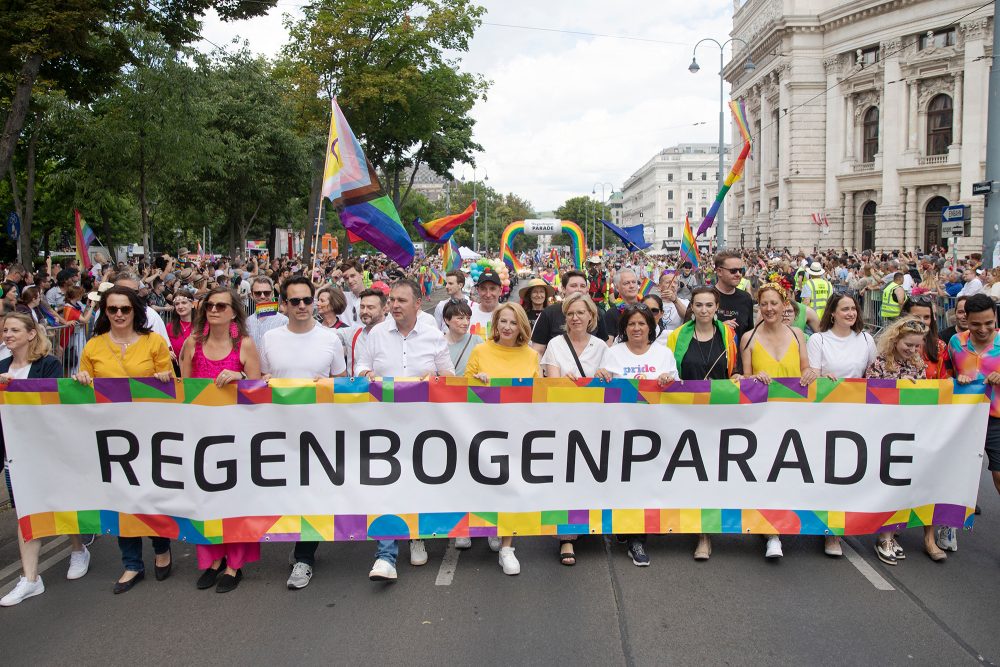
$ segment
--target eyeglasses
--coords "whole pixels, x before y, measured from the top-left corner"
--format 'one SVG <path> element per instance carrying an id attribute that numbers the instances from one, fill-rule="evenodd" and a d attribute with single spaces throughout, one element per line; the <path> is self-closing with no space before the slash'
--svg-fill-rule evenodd
<path id="1" fill-rule="evenodd" d="M 221 312 L 231 307 L 231 304 L 224 302 L 206 302 L 204 305 L 206 311 L 217 312 Z"/>
<path id="2" fill-rule="evenodd" d="M 719 268 L 728 272 L 732 274 L 742 274 L 746 272 L 746 270 L 744 267 L 734 268 L 723 267 L 719 267 Z"/>
<path id="3" fill-rule="evenodd" d="M 116 314 L 128 315 L 133 312 L 133 307 L 129 305 L 130 306 L 107 306 L 106 309 L 109 315 L 118 315 Z"/>
<path id="4" fill-rule="evenodd" d="M 661 313 L 661 309 L 653 307 L 648 309 L 652 314 L 656 315 Z"/>
<path id="5" fill-rule="evenodd" d="M 314 301 L 314 297 L 304 297 L 300 298 L 296 297 L 287 299 L 288 303 L 294 307 L 298 307 L 301 303 L 307 306 L 312 305 Z"/>
<path id="6" fill-rule="evenodd" d="M 271 290 L 267 290 L 261 291 L 254 290 L 252 292 L 253 296 L 258 297 L 267 297 L 271 296 L 272 292 Z"/>

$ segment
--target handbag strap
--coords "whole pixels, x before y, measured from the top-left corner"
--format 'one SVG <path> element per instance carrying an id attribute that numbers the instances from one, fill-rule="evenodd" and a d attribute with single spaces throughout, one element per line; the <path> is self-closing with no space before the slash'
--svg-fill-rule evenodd
<path id="1" fill-rule="evenodd" d="M 455 365 L 458 366 L 462 359 L 471 342 L 472 334 L 467 334 L 466 342 L 457 358 Z"/>
<path id="2" fill-rule="evenodd" d="M 580 373 L 580 377 L 586 377 L 586 374 L 583 368 L 579 358 L 567 333 L 563 333 L 563 337 L 572 355 L 578 369 Z"/>

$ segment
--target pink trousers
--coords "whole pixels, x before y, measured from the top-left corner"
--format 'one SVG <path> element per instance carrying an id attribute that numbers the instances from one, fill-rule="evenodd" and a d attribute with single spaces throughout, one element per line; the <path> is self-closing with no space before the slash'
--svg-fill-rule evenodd
<path id="1" fill-rule="evenodd" d="M 211 567 L 214 561 L 225 558 L 227 566 L 234 569 L 240 569 L 243 565 L 260 560 L 260 542 L 242 542 L 216 545 L 196 545 L 198 567 L 203 570 Z"/>

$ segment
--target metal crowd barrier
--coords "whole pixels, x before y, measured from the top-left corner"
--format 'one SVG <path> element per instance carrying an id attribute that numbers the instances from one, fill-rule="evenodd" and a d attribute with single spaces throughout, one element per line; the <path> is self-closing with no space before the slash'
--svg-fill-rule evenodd
<path id="1" fill-rule="evenodd" d="M 78 372 L 80 356 L 89 337 L 87 326 L 58 325 L 60 326 L 46 326 L 47 336 L 51 345 L 51 354 L 60 360 L 63 372 L 63 377 L 68 377 Z"/>
<path id="2" fill-rule="evenodd" d="M 881 314 L 882 300 L 882 290 L 867 290 L 861 298 L 865 327 L 876 333 L 881 331 L 887 324 Z M 933 311 L 939 331 L 948 328 L 954 324 L 955 297 L 949 297 L 933 296 Z"/>

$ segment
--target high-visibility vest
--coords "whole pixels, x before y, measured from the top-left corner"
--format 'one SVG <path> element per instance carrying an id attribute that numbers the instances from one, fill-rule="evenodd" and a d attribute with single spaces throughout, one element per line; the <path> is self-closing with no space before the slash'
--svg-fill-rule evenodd
<path id="1" fill-rule="evenodd" d="M 805 285 L 809 286 L 811 293 L 811 301 L 810 305 L 816 312 L 818 317 L 822 318 L 827 303 L 833 292 L 832 284 L 826 280 L 821 278 L 819 279 L 811 279 L 806 281 Z"/>
<path id="2" fill-rule="evenodd" d="M 745 291 L 750 292 L 751 287 L 751 283 L 748 277 L 744 276 L 741 280 L 737 287 L 739 289 Z"/>
<path id="3" fill-rule="evenodd" d="M 894 294 L 895 290 L 900 286 L 895 281 L 891 281 L 882 291 L 882 301 L 880 310 L 880 314 L 883 319 L 892 319 L 898 317 L 901 312 L 901 304 L 896 301 Z"/>

